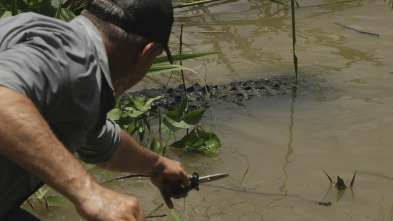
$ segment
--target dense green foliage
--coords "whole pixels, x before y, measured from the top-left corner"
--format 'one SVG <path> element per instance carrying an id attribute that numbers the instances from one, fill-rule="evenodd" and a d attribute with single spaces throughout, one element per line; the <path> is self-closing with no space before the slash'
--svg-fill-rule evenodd
<path id="1" fill-rule="evenodd" d="M 218 148 L 221 146 L 218 137 L 213 133 L 207 132 L 198 125 L 199 121 L 202 119 L 205 109 L 188 112 L 188 103 L 187 99 L 184 99 L 177 109 L 169 112 L 165 114 L 161 114 L 158 106 L 158 110 L 152 110 L 151 104 L 162 97 L 159 97 L 148 99 L 145 103 L 145 97 L 130 97 L 122 102 L 118 97 L 116 108 L 112 110 L 108 113 L 108 117 L 115 121 L 125 130 L 132 135 L 136 134 L 140 141 L 144 141 L 145 135 L 147 131 L 151 133 L 150 149 L 160 154 L 164 155 L 169 143 L 172 139 L 174 133 L 186 129 L 193 128 L 192 132 L 183 136 L 180 140 L 176 141 L 170 145 L 176 148 L 185 148 L 190 151 L 196 151 L 211 155 L 213 150 Z M 154 133 L 150 122 L 157 118 L 158 114 L 158 125 L 157 133 Z M 152 113 L 157 117 L 151 117 Z"/>

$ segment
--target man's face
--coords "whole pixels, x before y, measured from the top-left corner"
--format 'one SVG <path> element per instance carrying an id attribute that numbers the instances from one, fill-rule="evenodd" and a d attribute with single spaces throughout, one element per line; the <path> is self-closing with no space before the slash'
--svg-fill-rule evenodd
<path id="1" fill-rule="evenodd" d="M 135 76 L 135 82 L 131 82 L 133 83 L 130 87 L 134 86 L 137 83 L 143 79 L 146 74 L 147 73 L 154 62 L 155 58 L 161 54 L 163 50 L 161 49 L 154 49 L 153 53 L 149 55 L 147 59 L 145 60 L 137 71 L 136 75 Z"/>
<path id="2" fill-rule="evenodd" d="M 121 77 L 118 79 L 117 88 L 115 88 L 116 95 L 118 96 L 120 95 L 143 79 L 143 78 L 146 74 L 152 65 L 156 57 L 161 54 L 163 50 L 161 46 L 154 46 L 159 48 L 153 48 L 150 52 L 145 54 L 144 57 L 141 57 L 141 63 L 135 67 L 135 63 L 129 62 L 123 70 L 121 74 Z M 142 56 L 142 55 L 138 55 L 138 56 Z"/>

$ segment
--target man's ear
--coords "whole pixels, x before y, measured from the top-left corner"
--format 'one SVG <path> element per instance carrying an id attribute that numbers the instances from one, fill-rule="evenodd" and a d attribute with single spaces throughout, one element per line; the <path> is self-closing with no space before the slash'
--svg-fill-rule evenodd
<path id="1" fill-rule="evenodd" d="M 151 42 L 147 44 L 140 50 L 139 50 L 135 59 L 135 63 L 136 67 L 137 67 L 141 66 L 144 62 L 150 58 L 154 52 L 154 47 L 156 46 L 154 42 Z"/>

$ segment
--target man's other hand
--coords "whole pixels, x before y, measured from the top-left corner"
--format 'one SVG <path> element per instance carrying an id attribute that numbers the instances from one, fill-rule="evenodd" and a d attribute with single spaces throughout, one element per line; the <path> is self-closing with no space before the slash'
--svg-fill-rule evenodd
<path id="1" fill-rule="evenodd" d="M 84 197 L 83 201 L 75 204 L 80 215 L 88 220 L 107 221 L 141 221 L 146 219 L 143 212 L 139 205 L 138 201 L 136 198 L 119 193 L 106 188 L 98 184 L 93 184 L 91 190 L 92 192 L 88 194 Z"/>
<path id="2" fill-rule="evenodd" d="M 169 196 L 165 193 L 178 191 L 185 187 L 190 185 L 190 182 L 188 176 L 183 167 L 178 161 L 171 160 L 164 157 L 160 157 L 158 163 L 162 169 L 161 171 L 152 173 L 153 174 L 148 174 L 153 184 L 159 189 L 164 200 L 167 206 L 172 209 L 173 205 L 172 201 Z M 180 197 L 185 197 L 188 195 L 184 195 Z"/>

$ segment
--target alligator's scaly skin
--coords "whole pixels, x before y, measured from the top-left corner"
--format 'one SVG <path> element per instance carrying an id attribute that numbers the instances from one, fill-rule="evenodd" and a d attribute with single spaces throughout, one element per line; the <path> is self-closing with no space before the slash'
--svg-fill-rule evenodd
<path id="1" fill-rule="evenodd" d="M 189 109 L 192 110 L 208 107 L 212 104 L 213 105 L 222 101 L 236 102 L 236 103 L 256 97 L 292 94 L 298 88 L 304 88 L 308 84 L 305 82 L 296 81 L 292 78 L 287 77 L 285 78 L 281 78 L 263 79 L 242 81 L 232 82 L 226 85 L 207 85 L 206 87 L 202 87 L 197 83 L 191 86 L 186 89 L 187 95 L 189 102 Z M 170 111 L 175 109 L 182 101 L 185 95 L 183 86 L 181 85 L 175 88 L 167 88 L 165 87 L 149 89 L 142 91 L 128 93 L 132 96 L 146 96 L 146 99 L 153 98 L 159 96 L 164 96 L 153 105 L 158 106 Z M 127 99 L 128 95 L 122 98 Z"/>

